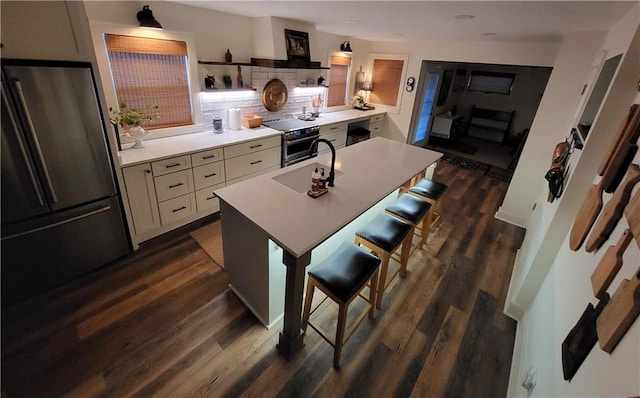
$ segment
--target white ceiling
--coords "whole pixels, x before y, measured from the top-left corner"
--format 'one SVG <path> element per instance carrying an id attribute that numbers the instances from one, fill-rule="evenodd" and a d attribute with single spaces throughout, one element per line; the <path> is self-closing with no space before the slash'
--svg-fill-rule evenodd
<path id="1" fill-rule="evenodd" d="M 639 1 L 454 1 L 366 1 L 313 1 L 309 0 L 287 1 L 242 1 L 198 0 L 184 1 L 176 0 L 175 2 L 251 17 L 273 16 L 298 20 L 315 25 L 317 30 L 342 36 L 374 41 L 448 40 L 463 41 L 503 41 L 552 43 L 561 41 L 566 32 L 576 30 L 607 30 L 629 11 Z M 456 15 L 474 15 L 473 19 L 455 19 Z"/>

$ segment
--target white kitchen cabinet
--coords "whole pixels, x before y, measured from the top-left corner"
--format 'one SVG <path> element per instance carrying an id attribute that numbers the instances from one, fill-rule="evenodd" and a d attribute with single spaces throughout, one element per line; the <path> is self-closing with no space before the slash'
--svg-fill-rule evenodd
<path id="1" fill-rule="evenodd" d="M 193 177 L 195 185 L 195 189 L 197 190 L 217 184 L 224 183 L 225 179 L 224 161 L 207 164 L 193 168 Z"/>
<path id="2" fill-rule="evenodd" d="M 159 176 L 154 178 L 155 187 L 158 201 L 160 202 L 195 191 L 192 169 L 188 169 Z"/>
<path id="3" fill-rule="evenodd" d="M 255 152 L 250 153 L 229 159 L 225 159 L 225 171 L 227 179 L 235 179 L 249 174 L 253 174 L 275 166 L 279 166 L 281 162 L 281 148 L 279 146 Z"/>
<path id="4" fill-rule="evenodd" d="M 371 138 L 381 136 L 383 135 L 383 128 L 384 124 L 385 114 L 380 114 L 378 115 L 372 116 L 370 119 L 369 126 L 370 136 Z"/>
<path id="5" fill-rule="evenodd" d="M 160 228 L 161 224 L 154 181 L 150 162 L 142 164 L 123 168 L 123 173 L 127 194 L 129 204 L 134 226 L 135 234 L 141 236 Z"/>
<path id="6" fill-rule="evenodd" d="M 93 48 L 84 3 L 80 1 L 2 1 L 2 56 L 8 58 L 81 61 L 90 62 L 93 58 Z"/>
<path id="7" fill-rule="evenodd" d="M 217 196 L 214 192 L 215 190 L 223 188 L 226 184 L 223 183 L 215 185 L 209 187 L 198 190 L 195 194 L 196 196 L 196 203 L 197 211 L 201 213 L 206 211 L 207 212 L 216 212 L 220 210 L 219 200 Z"/>
<path id="8" fill-rule="evenodd" d="M 265 138 L 241 143 L 224 147 L 224 155 L 225 159 L 228 159 L 247 154 L 260 151 L 267 149 L 281 146 L 281 136 L 273 136 Z"/>
<path id="9" fill-rule="evenodd" d="M 348 122 L 341 122 L 332 124 L 324 125 L 320 127 L 320 137 L 326 139 L 331 142 L 335 149 L 339 149 L 345 147 L 347 139 L 348 126 Z M 319 145 L 318 149 L 318 153 L 321 154 L 331 151 L 329 147 L 325 145 Z"/>
<path id="10" fill-rule="evenodd" d="M 167 200 L 158 204 L 161 218 L 161 223 L 163 226 L 172 224 L 196 214 L 196 202 L 194 193 L 191 193 Z"/>

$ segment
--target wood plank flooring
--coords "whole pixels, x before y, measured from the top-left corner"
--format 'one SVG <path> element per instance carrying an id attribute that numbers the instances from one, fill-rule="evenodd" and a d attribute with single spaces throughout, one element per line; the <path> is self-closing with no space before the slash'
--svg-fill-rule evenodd
<path id="1" fill-rule="evenodd" d="M 506 191 L 507 183 L 443 163 L 437 167 L 435 179 L 449 185 L 442 207 L 442 217 L 434 228 L 425 249 L 413 252 L 405 279 L 394 279 L 374 320 L 365 319 L 344 347 L 339 372 L 332 369 L 332 348 L 311 329 L 306 333 L 304 349 L 288 362 L 275 349 L 281 324 L 267 331 L 228 289 L 228 276 L 189 235 L 204 224 L 200 222 L 151 241 L 128 258 L 48 294 L 2 311 L 2 397 L 92 397 L 159 396 L 182 397 L 208 396 L 329 397 L 498 397 L 506 395 L 516 324 L 502 313 L 515 253 L 525 235 L 523 230 L 492 218 Z M 335 326 L 336 306 L 326 302 L 316 314 L 326 331 Z"/>

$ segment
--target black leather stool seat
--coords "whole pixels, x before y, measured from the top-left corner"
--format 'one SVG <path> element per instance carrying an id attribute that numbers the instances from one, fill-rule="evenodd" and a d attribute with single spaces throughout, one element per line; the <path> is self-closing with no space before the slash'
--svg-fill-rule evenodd
<path id="1" fill-rule="evenodd" d="M 444 184 L 425 178 L 424 178 L 410 188 L 409 191 L 426 197 L 434 200 L 438 200 L 444 193 L 448 187 Z"/>
<path id="2" fill-rule="evenodd" d="M 414 224 L 418 223 L 419 221 L 423 219 L 431 207 L 431 204 L 414 196 L 406 194 L 402 194 L 394 204 L 386 208 L 384 210 Z"/>
<path id="3" fill-rule="evenodd" d="M 364 285 L 374 273 L 381 262 L 379 258 L 348 242 L 344 242 L 332 255 L 322 262 L 308 271 L 309 274 L 338 298 L 344 302 L 348 301 L 361 290 Z"/>
<path id="4" fill-rule="evenodd" d="M 411 229 L 411 225 L 403 222 L 391 216 L 384 214 L 378 214 L 376 218 L 360 230 L 354 234 L 388 252 L 392 252 L 394 248 L 398 246 L 405 238 Z"/>

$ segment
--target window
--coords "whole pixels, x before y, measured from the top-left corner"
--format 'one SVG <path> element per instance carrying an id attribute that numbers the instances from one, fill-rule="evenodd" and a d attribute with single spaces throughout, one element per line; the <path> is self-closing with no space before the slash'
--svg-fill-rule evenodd
<path id="1" fill-rule="evenodd" d="M 369 94 L 369 101 L 373 104 L 385 106 L 385 109 L 389 112 L 399 112 L 406 73 L 409 58 L 409 54 L 371 54 L 369 57 L 369 63 L 371 70 L 371 90 Z"/>
<path id="2" fill-rule="evenodd" d="M 351 58 L 342 56 L 331 56 L 329 76 L 329 85 L 327 99 L 327 107 L 343 106 L 347 105 L 347 93 L 348 79 L 351 62 Z"/>
<path id="3" fill-rule="evenodd" d="M 188 76 L 187 43 L 182 41 L 155 39 L 120 35 L 106 34 L 105 39 L 110 67 L 118 103 L 124 102 L 130 107 L 142 109 L 152 106 L 158 106 L 159 119 L 144 126 L 149 129 L 189 125 L 193 125 L 192 108 Z"/>
<path id="4" fill-rule="evenodd" d="M 376 59 L 373 61 L 372 80 L 372 90 L 370 94 L 370 102 L 384 105 L 395 106 L 398 100 L 399 92 L 398 88 L 401 81 L 404 62 L 402 60 Z"/>
<path id="5" fill-rule="evenodd" d="M 512 85 L 515 78 L 515 73 L 484 72 L 473 71 L 471 74 L 467 89 L 470 91 L 489 93 L 505 94 L 509 95 L 511 91 Z"/>

